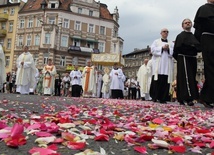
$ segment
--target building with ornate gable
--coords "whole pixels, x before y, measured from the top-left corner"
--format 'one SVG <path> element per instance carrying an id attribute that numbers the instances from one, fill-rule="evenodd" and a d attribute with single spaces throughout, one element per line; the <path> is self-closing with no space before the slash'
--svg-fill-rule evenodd
<path id="1" fill-rule="evenodd" d="M 111 14 L 108 9 L 106 4 L 103 4 L 94 0 L 28 0 L 28 1 L 19 12 L 18 19 L 15 50 L 14 57 L 14 65 L 16 59 L 22 52 L 23 45 L 29 45 L 29 50 L 34 57 L 37 68 L 42 69 L 48 58 L 51 58 L 56 66 L 57 70 L 64 71 L 66 70 L 66 66 L 72 64 L 78 64 L 81 66 L 85 66 L 87 60 L 91 58 L 91 53 L 95 52 L 96 53 L 102 52 L 111 53 L 118 53 L 122 54 L 123 46 L 123 39 L 118 36 L 119 26 L 118 22 L 119 18 L 119 13 L 117 7 L 115 8 L 114 13 Z"/>

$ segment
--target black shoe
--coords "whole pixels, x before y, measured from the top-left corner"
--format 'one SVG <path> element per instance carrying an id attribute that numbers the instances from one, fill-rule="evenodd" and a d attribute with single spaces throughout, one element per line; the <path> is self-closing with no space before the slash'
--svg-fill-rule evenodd
<path id="1" fill-rule="evenodd" d="M 166 104 L 166 101 L 160 101 L 161 104 Z"/>
<path id="2" fill-rule="evenodd" d="M 209 108 L 214 108 L 214 106 L 209 103 L 202 100 L 200 100 L 200 103 L 204 105 L 204 107 Z"/>
<path id="3" fill-rule="evenodd" d="M 155 99 L 151 100 L 154 102 L 157 102 L 157 100 Z"/>
<path id="4" fill-rule="evenodd" d="M 185 105 L 186 104 L 182 101 L 178 103 L 181 105 Z"/>
<path id="5" fill-rule="evenodd" d="M 187 105 L 190 106 L 194 106 L 194 103 L 192 102 L 187 102 Z"/>
<path id="6" fill-rule="evenodd" d="M 145 98 L 144 97 L 140 98 L 143 100 L 141 101 L 145 101 Z"/>

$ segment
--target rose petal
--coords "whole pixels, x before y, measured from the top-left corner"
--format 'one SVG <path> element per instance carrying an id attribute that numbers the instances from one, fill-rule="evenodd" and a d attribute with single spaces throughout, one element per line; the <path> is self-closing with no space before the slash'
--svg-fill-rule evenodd
<path id="1" fill-rule="evenodd" d="M 186 150 L 185 146 L 171 146 L 169 147 L 171 151 L 172 150 L 174 152 L 181 153 L 185 153 L 186 151 Z"/>
<path id="2" fill-rule="evenodd" d="M 135 145 L 134 150 L 143 154 L 146 154 L 147 153 L 146 148 L 147 147 L 140 146 L 136 146 Z"/>
<path id="3" fill-rule="evenodd" d="M 70 141 L 66 143 L 67 147 L 74 150 L 83 150 L 81 149 L 85 148 L 86 144 L 85 142 L 72 142 Z"/>

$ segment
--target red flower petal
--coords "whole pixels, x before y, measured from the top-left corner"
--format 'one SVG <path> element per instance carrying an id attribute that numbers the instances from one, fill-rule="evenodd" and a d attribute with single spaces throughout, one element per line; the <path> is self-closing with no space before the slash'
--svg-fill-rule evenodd
<path id="1" fill-rule="evenodd" d="M 134 150 L 143 154 L 146 154 L 147 153 L 146 148 L 146 147 L 141 146 L 137 146 L 133 148 L 135 149 Z"/>
<path id="2" fill-rule="evenodd" d="M 213 149 L 214 147 L 214 141 L 212 141 L 210 145 L 210 148 Z"/>
<path id="3" fill-rule="evenodd" d="M 40 155 L 58 155 L 56 154 L 57 152 L 51 149 L 47 148 L 43 148 L 33 147 L 30 151 L 29 149 L 29 153 L 32 154 L 38 153 Z"/>
<path id="4" fill-rule="evenodd" d="M 22 134 L 24 130 L 24 129 L 23 125 L 16 123 L 11 130 L 11 137 L 14 137 Z"/>
<path id="5" fill-rule="evenodd" d="M 156 118 L 152 120 L 152 122 L 158 124 L 162 124 L 163 122 L 163 120 L 159 118 Z"/>
<path id="6" fill-rule="evenodd" d="M 37 132 L 34 134 L 38 137 L 51 137 L 53 135 L 47 132 Z"/>
<path id="7" fill-rule="evenodd" d="M 201 147 L 206 147 L 206 143 L 198 142 L 197 142 L 192 145 L 196 146 Z"/>
<path id="8" fill-rule="evenodd" d="M 86 144 L 85 142 L 73 142 L 69 141 L 68 143 L 67 141 L 67 147 L 74 150 L 80 150 L 84 148 L 85 148 Z"/>
<path id="9" fill-rule="evenodd" d="M 185 153 L 186 151 L 186 150 L 185 146 L 170 146 L 170 149 L 174 152 L 181 153 Z"/>
<path id="10" fill-rule="evenodd" d="M 25 136 L 21 135 L 19 135 L 15 137 L 9 137 L 5 139 L 4 140 L 7 146 L 14 147 L 16 147 L 26 144 L 26 140 Z"/>
<path id="11" fill-rule="evenodd" d="M 2 121 L 0 121 L 0 129 L 2 129 L 6 127 L 7 127 L 6 123 Z"/>
<path id="12" fill-rule="evenodd" d="M 99 141 L 109 141 L 109 136 L 107 135 L 101 134 L 97 136 L 94 138 L 94 140 Z"/>
<path id="13" fill-rule="evenodd" d="M 209 133 L 211 131 L 207 129 L 196 129 L 196 132 L 199 133 Z"/>

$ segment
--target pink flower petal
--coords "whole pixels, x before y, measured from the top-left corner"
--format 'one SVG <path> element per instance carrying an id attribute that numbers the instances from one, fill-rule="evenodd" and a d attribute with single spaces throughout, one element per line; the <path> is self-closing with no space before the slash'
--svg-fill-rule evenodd
<path id="1" fill-rule="evenodd" d="M 143 154 L 146 154 L 147 153 L 146 148 L 147 147 L 140 146 L 136 146 L 135 145 L 134 150 Z"/>
<path id="2" fill-rule="evenodd" d="M 67 147 L 74 150 L 81 150 L 85 148 L 86 147 L 86 143 L 84 142 L 72 142 L 70 141 L 66 143 Z"/>
<path id="3" fill-rule="evenodd" d="M 12 138 L 16 136 L 21 135 L 23 133 L 24 129 L 23 125 L 16 123 L 11 130 L 11 136 Z"/>

